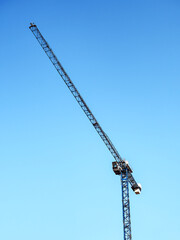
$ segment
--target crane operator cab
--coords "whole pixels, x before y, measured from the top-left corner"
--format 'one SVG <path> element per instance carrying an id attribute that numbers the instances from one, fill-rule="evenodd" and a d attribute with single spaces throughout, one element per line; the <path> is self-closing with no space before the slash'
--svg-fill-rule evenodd
<path id="1" fill-rule="evenodd" d="M 115 162 L 112 162 L 112 168 L 115 174 L 117 175 L 121 175 L 122 169 L 118 162 L 117 161 L 113 161 Z M 132 189 L 135 193 L 136 194 L 140 194 L 141 192 L 141 184 L 137 183 L 139 184 L 135 183 L 136 184 L 132 185 L 131 189 L 132 187 Z M 125 161 L 127 169 L 128 169 L 128 171 L 132 173 L 132 170 L 129 165 L 127 161 Z"/>
<path id="2" fill-rule="evenodd" d="M 135 184 L 131 187 L 132 189 L 135 193 L 136 194 L 140 194 L 141 192 L 141 187 L 142 189 L 141 184 L 137 183 L 139 184 Z"/>
<path id="3" fill-rule="evenodd" d="M 115 161 L 113 162 L 112 163 L 112 168 L 114 172 L 116 175 L 120 175 L 122 170 L 122 169 L 119 164 L 119 163 Z"/>

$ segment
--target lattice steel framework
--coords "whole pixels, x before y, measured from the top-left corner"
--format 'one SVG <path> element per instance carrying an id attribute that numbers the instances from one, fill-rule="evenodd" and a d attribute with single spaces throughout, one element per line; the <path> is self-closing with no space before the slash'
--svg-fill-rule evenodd
<path id="1" fill-rule="evenodd" d="M 129 194 L 128 181 L 131 185 L 132 186 L 137 185 L 137 183 L 132 175 L 132 173 L 129 169 L 127 163 L 123 160 L 113 144 L 112 143 L 107 135 L 103 130 L 94 116 L 87 105 L 75 86 L 68 75 L 59 61 L 53 52 L 49 45 L 40 32 L 36 25 L 31 23 L 30 27 L 29 27 L 32 32 L 36 38 L 46 54 L 49 58 L 61 77 L 64 81 L 67 86 L 84 112 L 90 121 L 101 138 L 114 158 L 118 163 L 121 167 L 123 169 L 121 173 L 122 191 L 123 212 L 124 232 L 124 240 L 131 240 L 131 230 L 130 211 L 129 198 Z"/>
<path id="2" fill-rule="evenodd" d="M 122 198 L 123 216 L 124 234 L 124 240 L 130 240 L 131 238 L 131 227 L 130 210 L 129 194 L 128 177 L 128 173 L 127 168 L 126 168 L 122 170 L 121 175 L 122 194 Z"/>

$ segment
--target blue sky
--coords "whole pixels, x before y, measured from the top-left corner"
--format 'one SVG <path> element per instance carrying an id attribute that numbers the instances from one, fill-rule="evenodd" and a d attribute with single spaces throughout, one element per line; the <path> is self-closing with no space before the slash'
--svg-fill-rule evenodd
<path id="1" fill-rule="evenodd" d="M 115 176 L 111 168 L 112 157 L 46 56 L 28 28 L 30 22 L 35 22 L 103 128 L 114 144 L 123 158 L 128 160 L 134 171 L 134 178 L 143 185 L 142 195 L 137 196 L 130 190 L 132 234 L 134 240 L 177 239 L 180 233 L 179 226 L 180 210 L 179 206 L 180 130 L 180 114 L 179 110 L 180 100 L 180 30 L 180 3 L 176 0 L 97 1 L 18 1 L 0 1 L 1 43 L 0 74 L 0 107 L 1 111 L 0 126 L 0 229 L 0 239 L 5 240 L 76 239 L 97 240 L 122 239 L 123 234 L 120 178 Z"/>

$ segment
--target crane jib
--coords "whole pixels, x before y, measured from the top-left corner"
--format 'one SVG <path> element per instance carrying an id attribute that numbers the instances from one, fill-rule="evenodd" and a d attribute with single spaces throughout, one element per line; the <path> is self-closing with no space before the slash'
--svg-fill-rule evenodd
<path id="1" fill-rule="evenodd" d="M 101 138 L 116 161 L 123 166 L 125 165 L 125 161 L 123 160 L 113 144 L 107 135 L 103 130 L 91 111 L 80 94 L 68 75 L 59 61 L 47 42 L 44 38 L 35 24 L 31 24 L 29 28 L 32 32 L 36 38 L 46 54 L 49 58 L 61 77 L 64 81 L 67 86 L 82 109 L 90 121 Z M 128 172 L 129 182 L 130 183 L 132 187 L 133 185 L 137 184 L 132 175 L 130 171 Z"/>
<path id="2" fill-rule="evenodd" d="M 114 146 L 105 133 L 102 129 L 98 122 L 92 113 L 80 94 L 73 83 L 70 78 L 67 74 L 50 47 L 49 46 L 49 45 L 44 38 L 40 32 L 36 25 L 31 25 L 30 28 L 36 38 L 47 55 L 62 78 L 79 104 L 90 121 L 104 142 L 112 154 L 116 161 L 123 162 L 122 158 L 121 157 Z"/>

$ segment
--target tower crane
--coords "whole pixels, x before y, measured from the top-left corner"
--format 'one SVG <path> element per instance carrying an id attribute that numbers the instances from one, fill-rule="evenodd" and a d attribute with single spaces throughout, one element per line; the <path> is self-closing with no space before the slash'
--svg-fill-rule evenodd
<path id="1" fill-rule="evenodd" d="M 122 192 L 122 200 L 123 216 L 123 220 L 124 240 L 132 240 L 131 229 L 130 209 L 129 194 L 129 184 L 135 193 L 136 194 L 140 194 L 141 190 L 141 185 L 137 183 L 133 176 L 133 172 L 128 162 L 122 158 L 113 144 L 107 135 L 103 130 L 95 117 L 89 108 L 77 89 L 66 72 L 54 53 L 36 25 L 34 23 L 30 23 L 29 29 L 31 30 L 34 35 L 48 57 L 63 80 L 80 106 L 99 135 L 114 158 L 114 160 L 112 163 L 112 168 L 115 174 L 120 176 L 121 180 Z"/>

